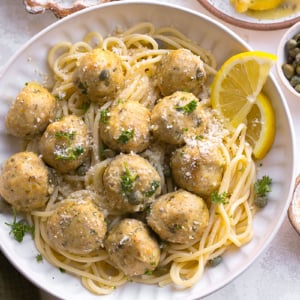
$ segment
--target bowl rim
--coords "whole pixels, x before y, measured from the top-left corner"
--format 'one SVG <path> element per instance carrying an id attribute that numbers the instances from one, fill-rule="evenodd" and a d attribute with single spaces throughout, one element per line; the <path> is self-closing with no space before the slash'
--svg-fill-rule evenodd
<path id="1" fill-rule="evenodd" d="M 285 61 L 285 45 L 288 39 L 292 37 L 297 33 L 299 32 L 300 34 L 300 21 L 291 26 L 289 29 L 286 30 L 282 36 L 278 45 L 277 52 L 277 57 L 276 68 L 278 75 L 280 79 L 284 85 L 294 96 L 299 97 L 300 97 L 300 93 L 297 92 L 291 85 L 285 76 L 282 70 L 282 65 Z"/>
<path id="2" fill-rule="evenodd" d="M 300 224 L 297 220 L 296 216 L 295 215 L 295 207 L 300 201 L 298 200 L 297 202 L 297 196 L 299 199 L 300 185 L 300 174 L 296 177 L 295 182 L 295 184 L 293 192 L 292 197 L 288 210 L 288 218 L 292 226 L 299 236 L 300 234 Z"/>

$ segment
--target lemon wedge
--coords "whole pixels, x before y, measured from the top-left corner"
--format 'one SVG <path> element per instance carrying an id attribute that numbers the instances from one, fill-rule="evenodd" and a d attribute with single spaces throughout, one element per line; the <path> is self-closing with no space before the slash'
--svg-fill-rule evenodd
<path id="1" fill-rule="evenodd" d="M 253 148 L 253 154 L 256 159 L 259 160 L 263 159 L 270 149 L 274 141 L 275 135 L 275 114 L 272 106 L 267 96 L 260 92 L 252 108 L 247 116 L 247 127 L 246 138 Z"/>
<path id="2" fill-rule="evenodd" d="M 231 2 L 234 6 L 237 12 L 242 13 L 247 11 L 248 10 L 268 10 L 273 9 L 280 5 L 284 0 L 231 0 Z"/>
<path id="3" fill-rule="evenodd" d="M 226 61 L 214 77 L 211 88 L 211 97 L 212 107 L 218 111 L 224 118 L 228 120 L 229 126 L 233 131 L 241 122 L 245 122 L 252 108 L 266 81 L 270 71 L 276 59 L 275 55 L 259 51 L 249 51 L 247 52 L 243 52 L 233 56 Z"/>

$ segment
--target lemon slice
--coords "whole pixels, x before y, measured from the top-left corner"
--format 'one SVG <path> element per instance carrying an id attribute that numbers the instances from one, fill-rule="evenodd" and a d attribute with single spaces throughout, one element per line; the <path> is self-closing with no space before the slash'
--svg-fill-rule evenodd
<path id="1" fill-rule="evenodd" d="M 268 10 L 273 9 L 280 5 L 284 0 L 271 0 L 273 1 L 267 0 L 254 0 L 256 1 L 252 1 L 252 3 L 249 9 L 254 10 Z"/>
<path id="2" fill-rule="evenodd" d="M 248 142 L 252 145 L 253 149 L 253 154 L 255 158 L 259 160 L 265 157 L 272 145 L 274 141 L 275 135 L 275 116 L 273 108 L 268 98 L 262 93 L 258 95 L 255 103 L 247 116 L 247 129 L 246 138 Z"/>
<path id="3" fill-rule="evenodd" d="M 268 10 L 273 9 L 280 5 L 284 0 L 231 0 L 231 2 L 234 6 L 237 12 L 242 13 L 247 11 L 248 9 L 253 10 Z"/>
<path id="4" fill-rule="evenodd" d="M 253 106 L 265 83 L 269 74 L 270 70 L 276 59 L 275 55 L 259 51 L 249 51 L 247 52 L 243 52 L 233 56 L 224 63 L 214 78 L 211 89 L 211 95 L 212 107 L 217 110 L 224 118 L 228 120 L 232 130 L 234 130 L 241 122 L 245 122 L 247 117 Z"/>

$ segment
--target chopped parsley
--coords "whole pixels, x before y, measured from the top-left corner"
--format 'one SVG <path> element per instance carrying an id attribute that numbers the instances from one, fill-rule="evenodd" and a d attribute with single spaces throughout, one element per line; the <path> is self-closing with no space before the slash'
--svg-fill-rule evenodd
<path id="1" fill-rule="evenodd" d="M 221 193 L 221 194 L 216 191 L 215 191 L 211 193 L 210 198 L 212 203 L 219 204 L 226 204 L 228 203 L 227 198 L 228 195 L 227 192 L 225 192 Z"/>
<path id="2" fill-rule="evenodd" d="M 183 229 L 183 225 L 181 224 L 180 224 L 175 223 L 174 225 L 173 223 L 172 230 L 173 228 L 172 232 L 177 232 L 175 231 L 179 230 Z"/>
<path id="3" fill-rule="evenodd" d="M 78 156 L 84 152 L 84 150 L 82 146 L 78 146 L 74 147 L 75 148 L 70 147 L 71 143 L 75 136 L 76 135 L 76 131 L 69 132 L 67 131 L 59 131 L 55 132 L 55 138 L 59 139 L 63 139 L 65 140 L 68 147 L 60 146 L 58 146 L 54 153 L 55 155 L 55 159 L 66 160 L 75 160 Z"/>
<path id="4" fill-rule="evenodd" d="M 180 106 L 176 105 L 175 108 L 177 111 L 183 111 L 183 112 L 188 114 L 193 112 L 196 108 L 198 103 L 197 102 L 196 100 L 193 100 L 191 101 L 187 104 L 183 106 Z"/>
<path id="5" fill-rule="evenodd" d="M 15 240 L 19 241 L 17 242 L 22 242 L 24 237 L 26 233 L 28 233 L 32 235 L 34 234 L 34 226 L 31 226 L 23 220 L 17 221 L 17 217 L 15 209 L 13 210 L 14 214 L 13 224 L 7 223 L 4 224 L 9 225 L 7 226 L 11 227 L 11 231 L 9 233 L 10 235 L 13 234 Z"/>
<path id="6" fill-rule="evenodd" d="M 195 139 L 199 141 L 202 140 L 203 140 L 203 136 L 201 135 L 197 135 L 196 134 Z"/>
<path id="7" fill-rule="evenodd" d="M 155 180 L 153 181 L 152 181 L 150 189 L 145 193 L 146 197 L 150 197 L 153 196 L 156 191 L 160 185 L 160 182 L 156 180 Z"/>
<path id="8" fill-rule="evenodd" d="M 148 276 L 153 275 L 153 271 L 149 270 L 148 270 L 146 271 L 145 271 L 144 275 L 150 275 Z"/>
<path id="9" fill-rule="evenodd" d="M 123 193 L 127 196 L 131 194 L 132 193 L 135 180 L 138 178 L 138 175 L 136 174 L 133 175 L 127 167 L 126 165 L 125 167 L 125 171 L 123 175 L 121 175 L 121 189 Z"/>
<path id="10" fill-rule="evenodd" d="M 58 138 L 62 138 L 67 140 L 68 146 L 71 142 L 71 139 L 72 141 L 76 133 L 75 131 L 71 132 L 57 131 L 59 132 L 55 132 L 55 137 Z"/>
<path id="11" fill-rule="evenodd" d="M 104 110 L 100 110 L 100 122 L 106 125 L 108 124 L 108 122 L 110 115 L 108 110 L 106 109 L 102 109 Z"/>
<path id="12" fill-rule="evenodd" d="M 69 147 L 65 149 L 60 149 L 56 150 L 55 155 L 55 159 L 66 160 L 74 160 L 84 152 L 84 148 L 81 146 L 77 146 L 73 148 L 71 147 Z"/>
<path id="13" fill-rule="evenodd" d="M 130 129 L 128 130 L 122 130 L 122 131 L 118 139 L 116 140 L 119 142 L 123 144 L 125 144 L 129 142 L 129 140 L 133 138 L 134 134 L 134 129 Z"/>

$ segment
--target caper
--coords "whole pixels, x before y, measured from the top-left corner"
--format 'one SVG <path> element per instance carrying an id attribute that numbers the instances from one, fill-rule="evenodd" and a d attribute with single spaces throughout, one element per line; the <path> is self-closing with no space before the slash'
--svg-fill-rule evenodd
<path id="1" fill-rule="evenodd" d="M 300 93 L 300 84 L 299 84 L 295 86 L 295 90 L 299 93 Z"/>
<path id="2" fill-rule="evenodd" d="M 297 45 L 297 41 L 295 39 L 291 39 L 287 41 L 285 46 L 286 50 L 289 50 L 295 48 Z"/>
<path id="3" fill-rule="evenodd" d="M 205 74 L 203 72 L 200 68 L 197 68 L 196 71 L 196 79 L 199 80 L 203 78 Z"/>
<path id="4" fill-rule="evenodd" d="M 292 38 L 297 42 L 299 42 L 300 40 L 300 33 L 298 33 Z"/>
<path id="5" fill-rule="evenodd" d="M 103 150 L 103 154 L 105 158 L 112 158 L 116 155 L 115 151 L 114 151 L 111 149 L 107 148 Z"/>
<path id="6" fill-rule="evenodd" d="M 295 61 L 298 65 L 300 62 L 300 51 L 297 55 L 296 53 L 295 60 Z"/>
<path id="7" fill-rule="evenodd" d="M 296 57 L 296 55 L 300 53 L 300 48 L 296 47 L 294 48 L 293 48 L 288 51 L 288 55 L 294 58 Z"/>
<path id="8" fill-rule="evenodd" d="M 291 86 L 299 93 L 300 93 L 300 31 L 293 36 L 293 37 L 286 41 L 285 48 L 285 54 L 286 62 L 282 64 L 281 68 L 284 75 L 288 80 Z M 258 199 L 257 201 L 262 203 L 266 200 L 264 199 Z"/>
<path id="9" fill-rule="evenodd" d="M 89 169 L 89 165 L 85 163 L 83 164 L 76 169 L 76 171 L 77 175 L 82 176 L 84 176 L 88 170 Z"/>
<path id="10" fill-rule="evenodd" d="M 129 204 L 133 205 L 137 205 L 141 203 L 143 199 L 140 197 L 139 196 L 136 192 L 131 192 L 126 194 L 128 201 Z"/>
<path id="11" fill-rule="evenodd" d="M 257 207 L 262 208 L 266 206 L 268 202 L 268 200 L 267 196 L 258 196 L 254 201 L 254 203 Z"/>
<path id="12" fill-rule="evenodd" d="M 222 257 L 220 256 L 218 256 L 214 258 L 209 260 L 208 263 L 208 264 L 210 267 L 214 267 L 218 265 L 222 262 Z"/>
<path id="13" fill-rule="evenodd" d="M 290 80 L 290 84 L 294 87 L 298 85 L 299 83 L 300 85 L 300 76 L 296 75 L 294 75 Z"/>
<path id="14" fill-rule="evenodd" d="M 287 79 L 291 79 L 295 72 L 295 68 L 290 64 L 285 63 L 285 64 L 282 65 L 282 70 Z"/>
<path id="15" fill-rule="evenodd" d="M 105 69 L 104 69 L 100 72 L 99 76 L 99 80 L 101 81 L 105 81 L 109 79 L 110 77 L 110 75 L 109 70 Z"/>

